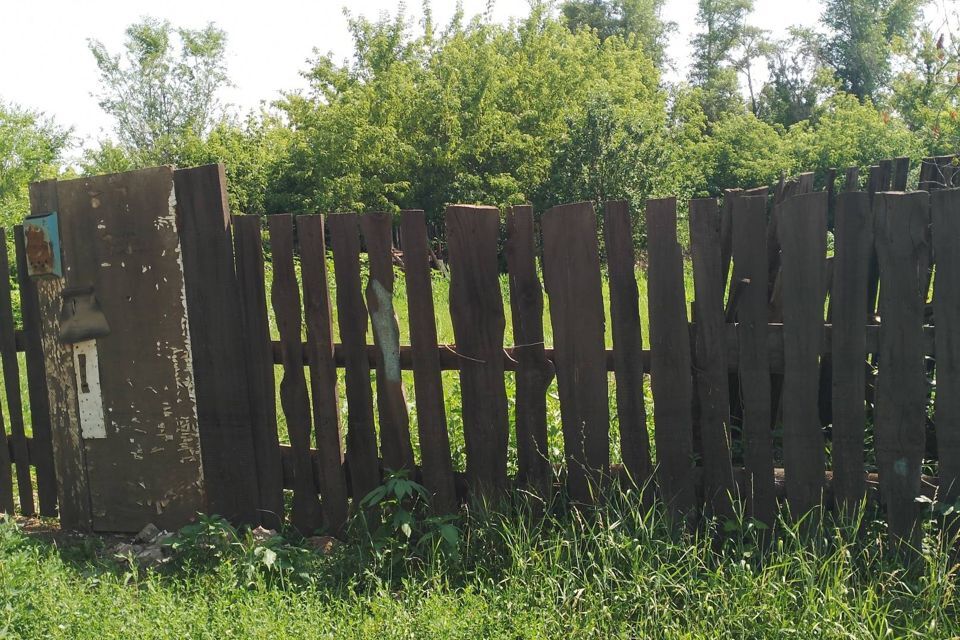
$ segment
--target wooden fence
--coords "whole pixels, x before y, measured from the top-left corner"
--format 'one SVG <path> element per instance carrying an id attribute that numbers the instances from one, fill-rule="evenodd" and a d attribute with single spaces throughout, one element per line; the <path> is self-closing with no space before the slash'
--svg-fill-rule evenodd
<path id="1" fill-rule="evenodd" d="M 531 208 L 449 206 L 444 217 L 454 346 L 438 344 L 429 240 L 424 212 L 269 216 L 268 223 L 272 286 L 268 292 L 261 218 L 235 215 L 224 252 L 195 238 L 184 253 L 187 284 L 204 274 L 204 259 L 223 262 L 236 291 L 217 301 L 242 330 L 242 362 L 229 373 L 242 378 L 245 393 L 232 396 L 249 411 L 252 433 L 211 453 L 201 427 L 205 468 L 214 457 L 255 483 L 220 482 L 218 501 L 232 504 L 238 520 L 277 526 L 284 517 L 284 489 L 292 490 L 291 523 L 303 532 L 341 530 L 353 505 L 380 483 L 385 470 L 410 469 L 432 493 L 434 509 L 446 513 L 467 497 L 499 497 L 518 485 L 545 497 L 562 483 L 574 503 L 593 503 L 611 481 L 651 483 L 676 519 L 690 519 L 700 512 L 729 514 L 741 498 L 751 516 L 771 524 L 781 497 L 796 515 L 822 504 L 850 510 L 878 483 L 894 539 L 916 542 L 921 494 L 956 502 L 960 469 L 960 197 L 952 158 L 932 158 L 921 164 L 917 191 L 907 192 L 908 160 L 885 160 L 872 169 L 861 192 L 856 169 L 847 170 L 844 191 L 838 193 L 832 171 L 824 191 L 813 191 L 812 173 L 767 189 L 728 191 L 722 199 L 693 200 L 689 205 L 689 248 L 678 244 L 677 203 L 671 197 L 646 204 L 648 337 L 642 335 L 630 212 L 624 202 L 607 202 L 602 215 L 613 349 L 605 349 L 604 277 L 594 207 L 586 202 L 557 206 L 537 217 Z M 41 512 L 50 513 L 52 472 L 39 346 L 32 335 L 30 282 L 20 277 L 25 329 L 15 334 L 8 294 L 0 291 L 0 345 L 12 428 L 10 442 L 24 514 L 33 511 L 27 460 L 37 468 Z M 453 470 L 441 371 L 459 371 L 466 456 L 465 475 Z M 559 396 L 564 462 L 558 474 L 547 456 L 547 391 L 555 376 Z M 411 344 L 402 346 L 394 306 L 394 247 L 401 237 Z M 18 415 L 16 348 L 26 349 L 34 439 L 25 438 Z M 500 238 L 503 223 L 514 345 L 505 344 L 506 310 L 500 286 Z M 610 460 L 610 372 L 614 373 L 621 460 Z M 282 365 L 279 393 L 290 445 L 281 445 L 277 427 L 275 365 Z M 401 372 L 413 370 L 416 420 L 409 417 Z M 694 302 L 688 319 L 683 256 L 692 257 Z M 12 478 L 0 474 L 0 498 L 6 511 L 12 507 Z M 517 474 L 507 477 L 510 427 L 515 428 Z M 548 297 L 553 346 L 545 344 L 543 287 Z M 512 421 L 504 376 L 516 376 Z M 215 358 L 207 358 L 197 378 L 217 375 Z M 280 340 L 271 340 L 268 303 L 274 311 Z M 933 396 L 935 429 L 928 438 L 927 406 Z M 334 344 L 332 309 L 336 308 L 340 343 Z M 644 385 L 652 387 L 653 407 L 644 404 Z M 878 473 L 867 474 L 866 457 L 875 458 Z M 344 369 L 345 390 L 338 390 L 338 369 Z M 645 425 L 653 412 L 653 444 Z M 935 465 L 936 475 L 923 475 L 924 464 Z M 833 255 L 828 257 L 828 229 L 833 233 Z M 411 428 L 418 434 L 419 452 L 413 450 Z M 332 250 L 333 274 L 328 274 L 327 249 Z M 367 276 L 361 266 L 361 252 L 368 254 Z M 927 304 L 935 264 L 932 305 Z"/>

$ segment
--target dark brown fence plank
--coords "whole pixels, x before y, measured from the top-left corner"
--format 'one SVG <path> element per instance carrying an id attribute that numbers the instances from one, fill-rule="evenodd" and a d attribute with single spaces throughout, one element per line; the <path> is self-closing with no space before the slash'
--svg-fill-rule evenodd
<path id="1" fill-rule="evenodd" d="M 960 189 L 934 191 L 931 196 L 933 243 L 937 264 L 933 303 L 935 320 L 936 378 L 937 386 L 935 415 L 940 485 L 939 500 L 946 504 L 954 504 L 960 497 Z"/>
<path id="2" fill-rule="evenodd" d="M 296 219 L 301 261 L 301 273 L 307 334 L 307 349 L 310 368 L 310 392 L 313 411 L 314 433 L 320 461 L 320 479 L 321 509 L 327 529 L 336 534 L 342 532 L 348 518 L 348 491 L 343 468 L 343 453 L 339 419 L 336 367 L 333 356 L 332 310 L 329 293 L 323 215 L 300 215 Z"/>
<path id="3" fill-rule="evenodd" d="M 657 477 L 661 495 L 671 512 L 680 518 L 688 517 L 694 508 L 695 498 L 692 477 L 692 386 L 690 337 L 688 328 L 681 248 L 677 241 L 676 202 L 674 198 L 647 201 L 646 214 L 648 237 L 648 303 L 651 361 L 651 385 L 654 401 L 655 435 L 657 458 Z"/>
<path id="4" fill-rule="evenodd" d="M 36 286 L 27 273 L 23 228 L 19 225 L 14 228 L 14 234 L 19 290 L 23 328 L 25 359 L 32 434 L 31 458 L 36 469 L 39 510 L 41 516 L 52 517 L 57 516 L 57 489 L 50 426 L 50 410 L 40 330 L 39 305 Z"/>
<path id="5" fill-rule="evenodd" d="M 463 359 L 460 372 L 464 434 L 466 442 L 468 482 L 477 495 L 498 494 L 506 489 L 507 481 L 506 471 L 508 436 L 508 418 L 502 353 L 505 321 L 498 271 L 499 211 L 494 207 L 448 206 L 445 215 L 451 277 L 450 282 L 450 308 L 458 355 Z"/>
<path id="6" fill-rule="evenodd" d="M 734 281 L 749 280 L 737 309 L 740 383 L 743 412 L 744 463 L 752 490 L 748 498 L 748 514 L 769 525 L 773 524 L 776 510 L 773 471 L 773 441 L 771 429 L 771 387 L 768 349 L 767 298 L 766 197 L 744 197 L 734 200 L 733 217 L 733 239 Z"/>
<path id="7" fill-rule="evenodd" d="M 732 500 L 736 494 L 731 459 L 729 424 L 730 417 L 728 368 L 725 335 L 723 297 L 717 203 L 714 198 L 691 200 L 689 215 L 689 226 L 694 274 L 696 331 L 694 358 L 697 388 L 700 401 L 701 436 L 703 445 L 704 499 L 711 513 L 723 516 L 734 515 Z"/>
<path id="8" fill-rule="evenodd" d="M 399 330 L 393 304 L 392 215 L 387 213 L 368 213 L 360 216 L 359 220 L 369 259 L 369 273 L 366 290 L 366 299 L 373 329 L 374 343 L 377 348 L 376 375 L 381 455 L 385 469 L 393 471 L 414 470 L 414 460 L 409 431 L 409 421 L 399 362 Z"/>
<path id="9" fill-rule="evenodd" d="M 259 524 L 259 492 L 255 470 L 255 460 L 245 360 L 238 346 L 243 336 L 243 326 L 240 314 L 240 296 L 235 269 L 229 207 L 226 190 L 226 179 L 223 163 L 175 171 L 174 175 L 185 287 L 187 301 L 197 409 L 208 510 L 238 524 Z"/>
<path id="10" fill-rule="evenodd" d="M 287 420 L 287 428 L 294 456 L 295 484 L 290 522 L 304 535 L 309 535 L 322 525 L 321 511 L 313 476 L 310 455 L 310 432 L 311 422 L 309 401 L 304 371 L 303 351 L 300 338 L 302 325 L 299 289 L 295 272 L 293 244 L 293 217 L 287 213 L 269 216 L 270 237 L 273 269 L 273 282 L 271 297 L 281 341 L 284 373 L 280 386 L 281 405 Z"/>
<path id="11" fill-rule="evenodd" d="M 732 246 L 733 230 L 732 213 L 733 199 L 742 194 L 742 190 L 738 189 L 729 189 L 724 191 L 720 209 L 719 244 L 720 242 L 720 268 L 722 279 L 722 291 L 728 290 L 727 283 L 730 272 L 730 267 L 732 256 Z"/>
<path id="12" fill-rule="evenodd" d="M 6 238 L 6 229 L 0 229 L 0 309 L 0 357 L 2 361 L 3 375 L 11 434 L 12 448 L 16 464 L 16 473 L 21 515 L 32 516 L 36 514 L 24 422 L 22 399 L 20 393 L 20 381 L 11 292 L 9 260 Z"/>
<path id="13" fill-rule="evenodd" d="M 416 412 L 422 464 L 423 485 L 431 492 L 433 511 L 440 513 L 454 512 L 457 505 L 448 431 L 446 419 L 440 362 L 437 347 L 438 341 L 429 261 L 430 257 L 424 211 L 408 210 L 401 213 L 401 229 L 409 319 L 410 342 L 413 360 Z"/>
<path id="14" fill-rule="evenodd" d="M 35 281 L 38 297 L 41 342 L 47 380 L 51 427 L 51 440 L 57 481 L 60 522 L 63 529 L 89 530 L 92 526 L 92 519 L 89 484 L 87 479 L 85 455 L 80 433 L 76 394 L 70 381 L 75 379 L 72 349 L 59 341 L 59 315 L 62 305 L 61 292 L 65 286 L 62 279 L 50 278 Z M 56 179 L 30 184 L 31 215 L 59 210 L 59 199 Z"/>
<path id="15" fill-rule="evenodd" d="M 234 216 L 234 245 L 237 275 L 240 292 L 240 314 L 243 320 L 244 337 L 241 348 L 246 364 L 251 421 L 259 496 L 260 521 L 268 528 L 279 529 L 284 520 L 283 482 L 276 411 L 274 370 L 267 307 L 267 297 L 260 220 L 257 216 Z"/>
<path id="16" fill-rule="evenodd" d="M 634 483 L 642 487 L 649 479 L 651 472 L 649 437 L 646 424 L 647 415 L 643 391 L 644 376 L 642 358 L 642 337 L 632 229 L 628 203 L 624 201 L 606 202 L 604 216 L 604 234 L 609 276 L 610 306 L 616 379 L 616 394 L 623 463 Z M 717 286 L 719 291 L 719 272 Z"/>
<path id="17" fill-rule="evenodd" d="M 370 364 L 366 350 L 367 314 L 361 287 L 360 264 L 360 244 L 358 215 L 352 214 L 331 214 L 327 220 L 334 260 L 338 321 L 345 357 L 345 374 L 347 409 L 346 457 L 354 500 L 356 504 L 380 484 L 380 475 L 376 433 L 374 423 L 372 391 L 370 385 Z"/>
<path id="18" fill-rule="evenodd" d="M 821 504 L 823 490 L 825 458 L 818 403 L 820 354 L 823 337 L 827 199 L 825 191 L 794 196 L 781 203 L 779 231 L 782 254 L 782 267 L 784 326 L 783 443 L 787 495 L 791 511 L 796 518 Z"/>
<path id="19" fill-rule="evenodd" d="M 543 292 L 537 271 L 534 221 L 532 208 L 528 205 L 509 208 L 507 215 L 507 239 L 505 251 L 509 275 L 510 299 L 517 366 L 515 415 L 518 455 L 518 480 L 525 483 L 544 498 L 550 494 L 553 476 L 548 457 L 546 392 L 554 376 L 553 364 L 545 356 L 543 317 Z"/>
<path id="20" fill-rule="evenodd" d="M 926 387 L 926 371 L 923 353 L 923 319 L 924 297 L 921 292 L 924 277 L 919 266 L 928 249 L 929 196 L 925 191 L 907 194 L 879 193 L 874 198 L 876 244 L 882 281 L 880 307 L 881 314 L 879 364 L 875 416 L 875 442 L 882 494 L 886 502 L 889 530 L 894 543 L 919 543 L 919 505 L 914 499 L 920 495 L 921 464 L 924 450 Z"/>
<path id="21" fill-rule="evenodd" d="M 896 191 L 906 191 L 910 167 L 910 158 L 905 156 L 894 159 L 893 172 L 891 186 L 891 190 Z"/>
<path id="22" fill-rule="evenodd" d="M 831 358 L 832 362 L 832 459 L 834 495 L 838 508 L 848 516 L 854 514 L 865 493 L 864 470 L 864 428 L 866 421 L 865 386 L 866 319 L 868 315 L 867 288 L 870 263 L 874 245 L 873 215 L 867 193 L 851 191 L 840 194 L 837 200 L 835 226 L 835 249 L 832 300 Z"/>
<path id="23" fill-rule="evenodd" d="M 609 467 L 609 428 L 608 383 L 604 358 L 604 319 L 600 265 L 594 209 L 590 203 L 576 203 L 551 208 L 542 218 L 544 279 L 549 299 L 554 341 L 554 360 L 557 376 L 569 493 L 574 502 L 591 503 L 598 499 L 598 489 Z"/>
<path id="24" fill-rule="evenodd" d="M 859 191 L 859 167 L 853 166 L 846 169 L 844 191 Z"/>

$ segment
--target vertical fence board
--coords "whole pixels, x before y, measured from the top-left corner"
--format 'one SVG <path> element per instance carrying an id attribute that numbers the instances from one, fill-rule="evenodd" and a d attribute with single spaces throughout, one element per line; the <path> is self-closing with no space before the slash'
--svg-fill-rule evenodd
<path id="1" fill-rule="evenodd" d="M 456 510 L 456 497 L 439 357 L 437 349 L 437 332 L 429 261 L 430 257 L 424 211 L 408 210 L 401 213 L 401 225 L 409 320 L 410 342 L 412 351 L 417 423 L 420 444 L 423 484 L 432 493 L 432 509 L 438 513 L 450 513 Z"/>
<path id="2" fill-rule="evenodd" d="M 320 468 L 319 478 L 322 512 L 326 527 L 335 534 L 342 532 L 348 518 L 348 492 L 343 467 L 343 454 L 339 418 L 336 365 L 334 359 L 332 316 L 327 270 L 324 217 L 320 215 L 299 215 L 296 220 L 301 262 L 301 273 L 307 334 L 307 355 L 310 368 L 310 394 L 312 402 L 314 431 Z"/>
<path id="3" fill-rule="evenodd" d="M 722 282 L 722 291 L 726 291 L 732 256 L 732 243 L 733 231 L 732 210 L 734 198 L 742 194 L 741 189 L 729 189 L 724 191 L 720 209 L 719 237 L 720 251 L 720 267 Z"/>
<path id="4" fill-rule="evenodd" d="M 701 412 L 700 417 L 703 448 L 704 483 L 704 500 L 712 513 L 723 516 L 733 516 L 732 499 L 736 493 L 731 461 L 730 440 L 728 428 L 730 417 L 728 370 L 721 270 L 720 239 L 717 226 L 719 219 L 716 199 L 709 198 L 690 201 L 689 222 L 695 293 L 694 309 L 696 337 L 695 341 L 694 368 L 698 372 L 696 380 Z"/>
<path id="5" fill-rule="evenodd" d="M 370 365 L 366 349 L 367 313 L 362 294 L 360 271 L 360 240 L 357 214 L 331 214 L 327 219 L 334 261 L 338 322 L 345 361 L 345 375 L 347 410 L 346 457 L 354 501 L 358 504 L 366 495 L 380 484 L 380 477 L 370 378 Z"/>
<path id="6" fill-rule="evenodd" d="M 682 256 L 676 233 L 676 199 L 668 198 L 647 201 L 646 213 L 648 236 L 648 303 L 651 361 L 651 384 L 654 401 L 655 433 L 658 470 L 657 475 L 662 498 L 672 513 L 681 518 L 689 515 L 694 506 L 695 497 L 692 476 L 692 387 L 690 342 L 684 286 Z"/>
<path id="7" fill-rule="evenodd" d="M 249 472 L 256 467 L 244 354 L 236 348 L 243 336 L 242 318 L 237 312 L 240 307 L 240 296 L 235 269 L 229 207 L 227 199 L 225 170 L 221 163 L 177 171 L 174 175 L 185 287 L 187 303 L 197 409 L 208 509 L 234 522 L 245 524 L 259 523 L 257 475 Z"/>
<path id="8" fill-rule="evenodd" d="M 844 191 L 859 191 L 859 168 L 855 166 L 847 168 L 845 175 Z"/>
<path id="9" fill-rule="evenodd" d="M 22 515 L 31 516 L 36 514 L 24 421 L 22 399 L 20 393 L 20 380 L 11 292 L 9 259 L 6 238 L 6 229 L 0 229 L 0 289 L 0 358 L 2 362 L 4 386 L 7 403 L 14 457 L 16 462 L 16 477 Z"/>
<path id="10" fill-rule="evenodd" d="M 650 449 L 646 423 L 647 416 L 643 392 L 644 374 L 639 299 L 635 270 L 636 266 L 629 206 L 626 201 L 606 202 L 604 216 L 604 232 L 609 278 L 610 311 L 612 327 L 617 406 L 623 463 L 633 482 L 642 487 L 651 475 Z"/>
<path id="11" fill-rule="evenodd" d="M 24 337 L 25 362 L 31 421 L 32 439 L 31 456 L 36 469 L 39 510 L 41 516 L 52 517 L 57 516 L 57 489 L 50 429 L 50 409 L 40 330 L 39 310 L 36 286 L 27 273 L 24 236 L 22 226 L 18 225 L 14 228 L 14 234 L 18 281 Z"/>
<path id="12" fill-rule="evenodd" d="M 920 493 L 921 464 L 924 448 L 926 377 L 922 334 L 924 297 L 921 293 L 923 275 L 920 268 L 922 257 L 928 250 L 929 195 L 924 191 L 906 194 L 877 193 L 874 200 L 876 244 L 882 281 L 880 307 L 881 319 L 878 361 L 880 365 L 877 384 L 875 420 L 875 439 L 882 494 L 886 502 L 890 535 L 896 543 L 916 544 L 919 540 L 919 505 L 914 500 Z"/>
<path id="13" fill-rule="evenodd" d="M 776 509 L 773 472 L 773 441 L 771 429 L 771 387 L 768 349 L 767 298 L 766 197 L 743 197 L 734 200 L 733 217 L 733 240 L 734 282 L 749 280 L 737 308 L 740 383 L 743 418 L 744 463 L 749 485 L 748 514 L 769 525 L 773 523 Z"/>
<path id="14" fill-rule="evenodd" d="M 381 450 L 384 468 L 395 471 L 404 470 L 413 471 L 414 461 L 409 431 L 409 420 L 399 360 L 399 329 L 393 303 L 392 215 L 388 213 L 369 213 L 359 216 L 360 226 L 366 245 L 369 262 L 369 273 L 366 290 L 366 301 L 372 324 L 374 341 Z"/>
<path id="15" fill-rule="evenodd" d="M 280 336 L 282 360 L 284 373 L 280 386 L 280 396 L 294 459 L 294 489 L 291 522 L 302 534 L 308 535 L 322 525 L 320 506 L 314 482 L 310 446 L 310 410 L 304 370 L 303 351 L 301 339 L 301 315 L 300 298 L 294 263 L 293 217 L 288 214 L 278 214 L 269 217 L 270 236 L 273 270 L 273 282 L 271 297 Z"/>
<path id="16" fill-rule="evenodd" d="M 824 286 L 825 276 L 827 195 L 824 191 L 793 196 L 782 203 L 779 224 L 779 233 L 782 252 L 782 267 L 784 326 L 783 442 L 787 497 L 793 516 L 798 517 L 821 504 L 825 468 L 824 443 L 818 411 L 819 366 L 824 320 Z"/>
<path id="17" fill-rule="evenodd" d="M 534 221 L 532 208 L 528 205 L 509 208 L 507 215 L 507 240 L 505 251 L 509 275 L 510 299 L 517 366 L 516 379 L 516 402 L 515 415 L 518 456 L 518 480 L 526 484 L 544 498 L 549 496 L 553 475 L 548 456 L 546 392 L 554 376 L 553 364 L 545 356 L 543 317 L 543 292 L 537 271 Z"/>
<path id="18" fill-rule="evenodd" d="M 242 349 L 246 363 L 253 439 L 259 495 L 260 522 L 268 528 L 279 529 L 284 519 L 283 480 L 276 413 L 274 368 L 267 308 L 267 298 L 260 221 L 257 216 L 235 216 L 234 221 L 234 247 L 237 275 L 240 291 L 240 314 L 243 320 L 244 335 Z"/>
<path id="19" fill-rule="evenodd" d="M 936 326 L 935 341 L 937 391 L 936 395 L 935 420 L 939 466 L 939 500 L 946 504 L 954 504 L 960 497 L 960 189 L 937 190 L 931 194 L 931 203 L 933 242 L 937 265 L 933 303 Z"/>
<path id="20" fill-rule="evenodd" d="M 576 502 L 589 503 L 597 500 L 600 483 L 609 468 L 609 420 L 608 389 L 604 345 L 604 310 L 595 214 L 591 203 L 576 203 L 552 208 L 544 214 L 542 221 L 544 278 L 549 299 L 554 341 L 554 356 L 561 407 L 561 417 L 570 496 Z"/>
<path id="21" fill-rule="evenodd" d="M 910 157 L 899 157 L 894 159 L 893 172 L 891 184 L 891 190 L 896 191 L 906 191 L 910 168 Z"/>
<path id="22" fill-rule="evenodd" d="M 450 269 L 450 310 L 460 363 L 460 372 L 464 434 L 467 454 L 467 476 L 469 485 L 478 495 L 497 495 L 506 489 L 507 475 L 508 417 L 503 364 L 503 345 L 505 318 L 499 280 L 498 258 L 499 212 L 495 207 L 449 206 L 445 213 Z"/>
<path id="23" fill-rule="evenodd" d="M 838 195 L 835 225 L 835 249 L 832 300 L 832 331 L 831 348 L 832 370 L 832 411 L 833 419 L 832 442 L 833 492 L 837 507 L 846 515 L 853 515 L 865 493 L 864 462 L 864 428 L 866 421 L 865 386 L 866 319 L 868 315 L 867 288 L 869 269 L 874 243 L 873 216 L 867 193 L 850 191 Z"/>

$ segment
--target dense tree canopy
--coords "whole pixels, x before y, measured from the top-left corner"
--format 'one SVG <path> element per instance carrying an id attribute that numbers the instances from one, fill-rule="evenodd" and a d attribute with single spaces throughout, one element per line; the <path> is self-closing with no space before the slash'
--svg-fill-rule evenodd
<path id="1" fill-rule="evenodd" d="M 128 28 L 124 51 L 113 54 L 95 40 L 89 45 L 100 72 L 99 100 L 115 123 L 113 136 L 81 154 L 80 169 L 89 172 L 116 171 L 168 161 L 184 166 L 216 161 L 227 163 L 232 209 L 252 213 L 422 208 L 435 217 L 451 202 L 506 204 L 531 202 L 539 209 L 573 199 L 627 198 L 638 217 L 638 242 L 643 243 L 642 209 L 645 198 L 671 194 L 681 199 L 722 193 L 723 189 L 768 184 L 782 176 L 813 169 L 821 181 L 828 167 L 866 166 L 884 156 L 956 153 L 960 147 L 960 19 L 955 8 L 945 23 L 923 23 L 924 0 L 824 0 L 820 28 L 794 28 L 779 42 L 751 24 L 752 0 L 700 0 L 687 81 L 673 82 L 663 45 L 673 26 L 660 19 L 664 0 L 567 0 L 557 3 L 534 2 L 527 17 L 500 25 L 485 15 L 469 18 L 459 13 L 446 25 L 434 24 L 427 4 L 423 21 L 416 23 L 403 11 L 374 20 L 350 16 L 353 57 L 346 63 L 318 50 L 303 72 L 310 87 L 243 116 L 221 106 L 218 91 L 229 83 L 225 70 L 226 35 L 214 25 L 194 31 L 149 18 Z M 62 171 L 70 135 L 36 113 L 11 105 L 0 107 L 0 205 L 18 215 L 25 211 L 26 182 Z"/>

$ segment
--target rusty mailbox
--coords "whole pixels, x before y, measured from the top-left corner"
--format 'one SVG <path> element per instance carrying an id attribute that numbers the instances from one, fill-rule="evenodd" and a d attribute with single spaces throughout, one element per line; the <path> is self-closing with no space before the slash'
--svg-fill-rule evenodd
<path id="1" fill-rule="evenodd" d="M 206 509 L 206 502 L 187 307 L 172 168 L 164 167 L 136 172 L 47 184 L 48 210 L 23 221 L 28 274 L 35 279 L 40 305 L 40 320 L 51 412 L 61 515 L 65 526 L 100 531 L 134 531 L 151 522 L 168 529 L 181 526 Z"/>

